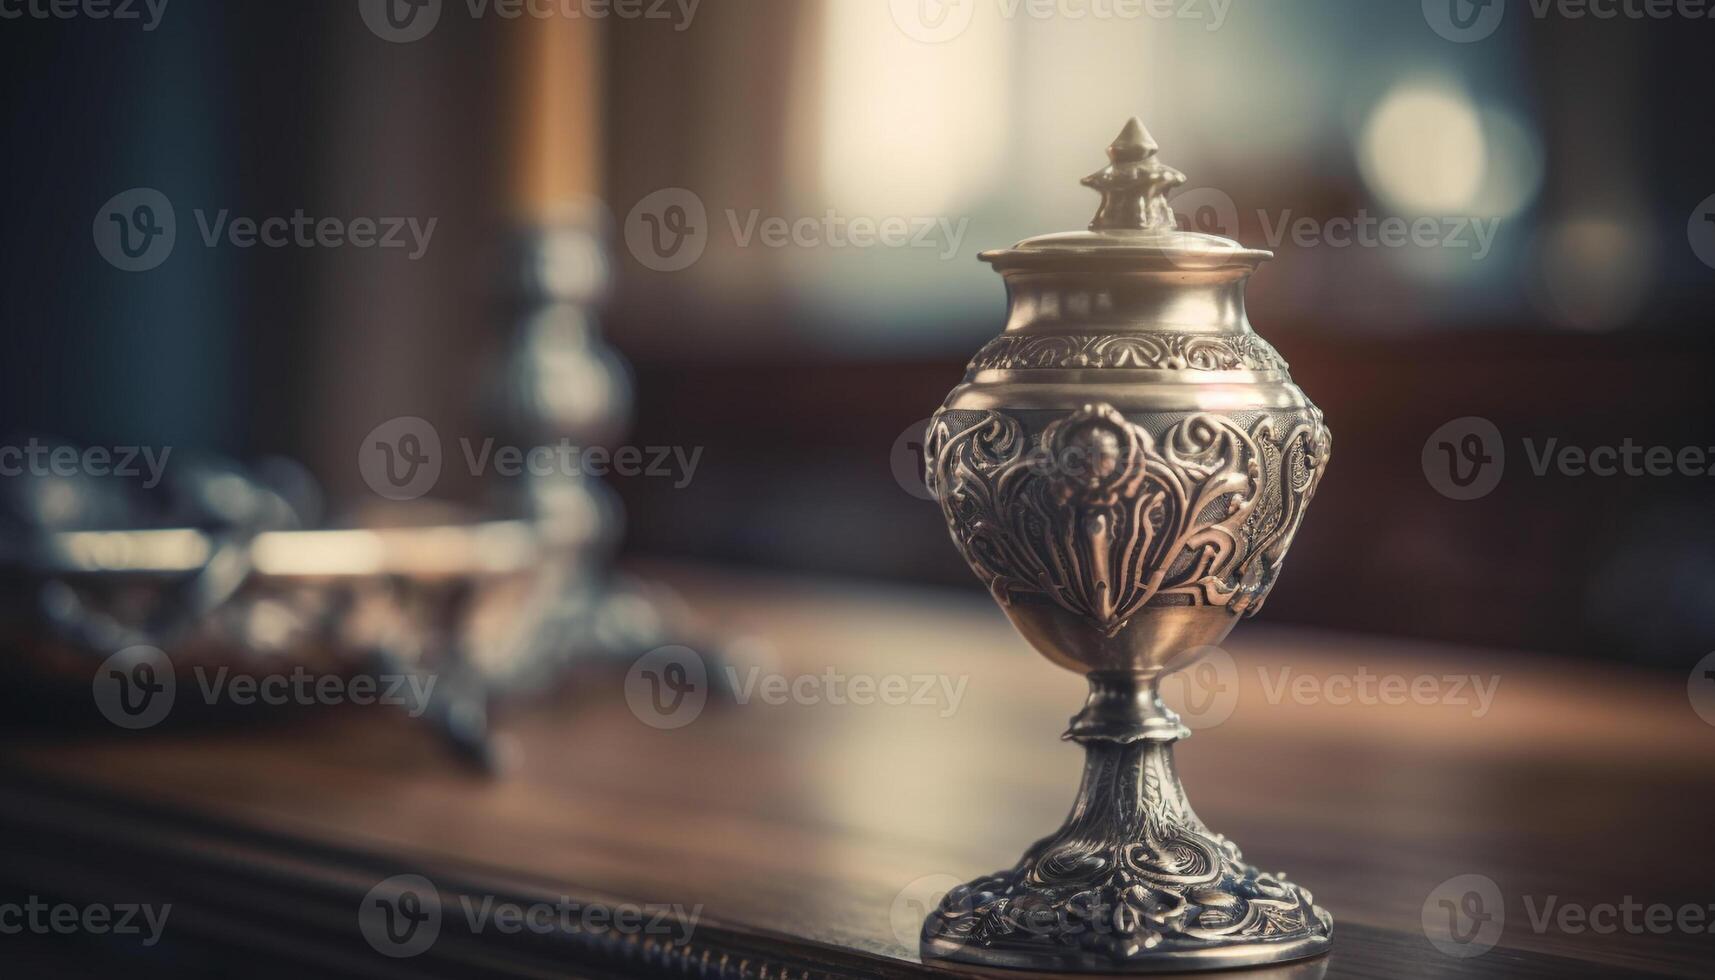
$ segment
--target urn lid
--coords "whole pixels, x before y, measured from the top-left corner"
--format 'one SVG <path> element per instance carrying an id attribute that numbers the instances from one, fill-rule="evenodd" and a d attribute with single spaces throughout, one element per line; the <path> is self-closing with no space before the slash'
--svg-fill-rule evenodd
<path id="1" fill-rule="evenodd" d="M 1230 238 L 1179 229 L 1167 195 L 1186 181 L 1184 174 L 1159 160 L 1159 146 L 1134 115 L 1107 149 L 1108 166 L 1083 178 L 1081 183 L 1099 192 L 1102 200 L 1087 231 L 1060 232 L 1028 238 L 1007 249 L 984 251 L 978 257 L 1003 272 L 1014 269 L 1064 269 L 1094 262 L 1120 262 L 1143 271 L 1155 268 L 1173 270 L 1253 269 L 1262 261 L 1272 257 L 1272 252 L 1247 248 Z"/>

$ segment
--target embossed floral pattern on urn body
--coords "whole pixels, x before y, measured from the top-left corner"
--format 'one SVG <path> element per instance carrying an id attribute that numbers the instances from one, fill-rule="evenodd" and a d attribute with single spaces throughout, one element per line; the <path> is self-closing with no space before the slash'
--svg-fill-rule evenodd
<path id="1" fill-rule="evenodd" d="M 1048 425 L 1033 442 L 1017 419 L 995 411 L 959 430 L 939 415 L 930 430 L 928 477 L 961 553 L 1003 606 L 1026 594 L 1043 595 L 1111 636 L 1122 630 L 1138 611 L 1156 600 L 1226 607 L 1235 613 L 1255 612 L 1266 597 L 1328 457 L 1330 438 L 1316 413 L 1280 433 L 1278 421 L 1265 415 L 1247 430 L 1220 414 L 1191 413 L 1165 430 L 1159 440 L 1108 405 L 1089 405 Z"/>

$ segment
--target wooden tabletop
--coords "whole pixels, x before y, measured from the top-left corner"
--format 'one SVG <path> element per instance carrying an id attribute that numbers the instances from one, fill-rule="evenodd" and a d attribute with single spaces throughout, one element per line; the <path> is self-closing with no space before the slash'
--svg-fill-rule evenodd
<path id="1" fill-rule="evenodd" d="M 586 670 L 566 696 L 511 707 L 499 718 L 512 768 L 490 779 L 453 765 L 391 711 L 329 712 L 307 723 L 195 733 L 122 733 L 9 741 L 0 751 L 0 822 L 10 840 L 29 839 L 0 876 L 5 891 L 89 901 L 119 893 L 172 901 L 179 943 L 267 961 L 378 975 L 514 975 L 933 976 L 917 959 L 914 936 L 925 903 L 950 884 L 1005 867 L 1063 819 L 1080 773 L 1079 748 L 1057 738 L 1084 695 L 1083 681 L 1031 653 L 987 600 L 968 595 L 669 568 L 684 595 L 730 640 L 729 665 L 736 680 L 811 677 L 785 705 L 715 696 L 691 723 L 668 730 L 641 721 L 624 696 L 625 665 Z M 1337 922 L 1329 957 L 1249 976 L 1423 976 L 1709 975 L 1715 941 L 1715 729 L 1691 710 L 1684 675 L 1636 672 L 1534 656 L 1270 626 L 1265 615 L 1230 638 L 1238 698 L 1177 750 L 1182 776 L 1204 822 L 1239 842 L 1249 860 L 1308 886 Z M 463 898 L 681 908 L 691 940 L 460 932 L 415 959 L 388 959 L 364 943 L 357 911 L 370 887 L 396 873 L 432 879 L 452 919 Z M 1497 945 L 1478 956 L 1452 957 L 1432 946 L 1423 923 L 1470 889 L 1442 884 L 1460 875 L 1483 875 L 1499 890 L 1504 921 Z M 829 679 L 904 677 L 904 704 L 830 703 Z M 135 950 L 129 962 L 146 969 L 154 950 Z"/>

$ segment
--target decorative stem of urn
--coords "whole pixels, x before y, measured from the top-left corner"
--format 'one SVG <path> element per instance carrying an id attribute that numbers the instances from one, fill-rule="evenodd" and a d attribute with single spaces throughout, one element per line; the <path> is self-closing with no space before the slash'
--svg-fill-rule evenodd
<path id="1" fill-rule="evenodd" d="M 1052 662 L 1088 675 L 1092 693 L 1064 736 L 1086 747 L 1084 782 L 1064 827 L 1033 846 L 1016 866 L 951 891 L 923 927 L 924 958 L 1045 971 L 1139 972 L 1227 968 L 1292 960 L 1326 951 L 1332 921 L 1303 888 L 1246 864 L 1234 844 L 1205 827 L 1187 801 L 1173 765 L 1172 743 L 1190 734 L 1158 696 L 1160 679 L 1262 606 L 1329 458 L 1330 437 L 1319 412 L 1290 380 L 1284 360 L 1249 327 L 1243 283 L 1270 254 L 1226 239 L 1177 230 L 1166 195 L 1186 178 L 1158 160 L 1156 143 L 1134 117 L 1108 149 L 1109 166 L 1083 180 L 1103 197 L 1089 230 L 1036 237 L 981 256 L 1005 278 L 1011 310 L 1005 331 L 981 350 L 931 423 L 926 474 L 958 548 L 1024 638 Z"/>

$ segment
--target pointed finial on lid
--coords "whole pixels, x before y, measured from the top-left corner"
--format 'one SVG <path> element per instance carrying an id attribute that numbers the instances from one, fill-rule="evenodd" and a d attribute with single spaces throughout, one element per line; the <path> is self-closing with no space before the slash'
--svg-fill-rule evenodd
<path id="1" fill-rule="evenodd" d="M 1110 164 L 1103 170 L 1083 178 L 1081 183 L 1102 193 L 1102 201 L 1089 227 L 1092 231 L 1109 230 L 1174 230 L 1175 220 L 1166 198 L 1167 193 L 1185 182 L 1186 176 L 1156 159 L 1159 147 L 1138 118 L 1133 115 L 1107 149 Z"/>
<path id="2" fill-rule="evenodd" d="M 1109 147 L 1107 152 L 1111 161 L 1136 161 L 1159 151 L 1159 146 L 1145 128 L 1138 117 L 1131 116 L 1120 133 Z"/>

